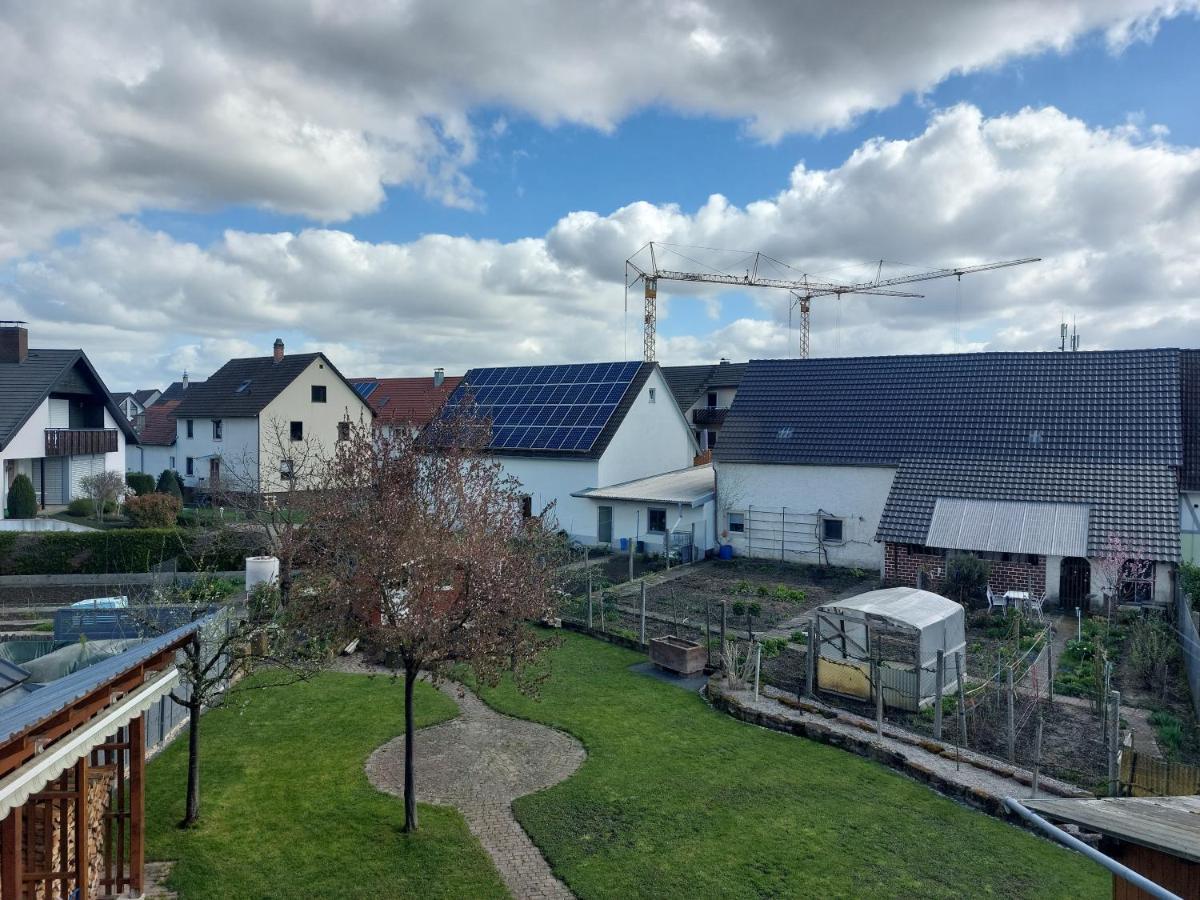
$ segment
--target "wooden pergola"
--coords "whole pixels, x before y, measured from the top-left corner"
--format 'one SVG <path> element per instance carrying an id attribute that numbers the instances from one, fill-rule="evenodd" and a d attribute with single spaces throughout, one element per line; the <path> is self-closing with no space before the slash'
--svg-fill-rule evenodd
<path id="1" fill-rule="evenodd" d="M 177 682 L 176 651 L 193 639 L 199 623 L 192 623 L 39 688 L 0 715 L 0 900 L 51 900 L 70 897 L 84 900 L 127 893 L 141 895 L 144 885 L 144 803 L 145 711 Z"/>

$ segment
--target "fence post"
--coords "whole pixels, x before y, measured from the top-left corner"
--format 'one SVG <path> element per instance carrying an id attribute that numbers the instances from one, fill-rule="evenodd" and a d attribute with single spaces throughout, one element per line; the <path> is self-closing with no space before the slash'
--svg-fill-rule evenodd
<path id="1" fill-rule="evenodd" d="M 782 507 L 781 510 L 780 535 L 781 547 L 781 562 L 785 561 L 786 549 L 786 507 Z"/>
<path id="2" fill-rule="evenodd" d="M 940 741 L 942 737 L 943 720 L 942 699 L 945 665 L 944 650 L 940 648 L 936 650 L 936 674 L 934 720 L 934 738 Z"/>
<path id="3" fill-rule="evenodd" d="M 593 585 L 591 573 L 589 572 L 587 578 L 587 627 L 589 631 L 593 629 Z"/>
<path id="4" fill-rule="evenodd" d="M 725 650 L 727 638 L 726 634 L 727 630 L 727 615 L 728 609 L 726 600 L 722 599 L 721 602 L 720 628 L 721 655 L 722 663 L 722 669 L 724 669 Z"/>
<path id="5" fill-rule="evenodd" d="M 1040 710 L 1039 712 L 1036 729 L 1034 756 L 1034 762 L 1032 784 L 1032 797 L 1036 798 L 1038 793 L 1039 783 L 1040 758 L 1041 754 L 1043 722 Z"/>
<path id="6" fill-rule="evenodd" d="M 640 644 L 646 645 L 646 626 L 647 604 L 647 587 L 644 581 L 640 584 L 640 628 L 639 632 L 640 638 Z"/>
<path id="7" fill-rule="evenodd" d="M 755 643 L 755 661 L 754 684 L 754 697 L 757 702 L 759 697 L 760 683 L 761 651 L 761 643 Z"/>
<path id="8" fill-rule="evenodd" d="M 1077 621 L 1077 633 L 1076 640 L 1081 639 L 1082 625 L 1082 607 L 1078 606 L 1075 609 Z"/>
<path id="9" fill-rule="evenodd" d="M 1053 681 L 1054 677 L 1053 658 L 1053 635 L 1047 626 L 1046 637 L 1047 661 L 1047 683 L 1049 700 L 1053 703 L 1054 699 L 1054 688 Z"/>
<path id="10" fill-rule="evenodd" d="M 1007 743 L 1008 759 L 1010 763 L 1015 763 L 1015 696 L 1012 666 L 1007 668 Z"/>
<path id="11" fill-rule="evenodd" d="M 628 554 L 628 580 L 633 582 L 634 576 L 634 553 L 636 542 L 636 536 L 629 539 Z"/>
<path id="12" fill-rule="evenodd" d="M 812 697 L 816 698 L 816 672 L 817 668 L 816 661 L 817 644 L 816 635 L 816 619 L 810 619 L 807 637 L 806 668 L 806 681 L 808 694 Z"/>
<path id="13" fill-rule="evenodd" d="M 673 533 L 669 531 L 664 534 L 663 541 L 664 551 L 665 567 L 666 571 L 670 569 L 671 536 Z"/>
<path id="14" fill-rule="evenodd" d="M 959 727 L 959 738 L 961 746 L 968 747 L 968 739 L 966 727 L 966 713 L 962 655 L 961 651 L 955 651 L 955 658 L 957 684 Z"/>
<path id="15" fill-rule="evenodd" d="M 875 692 L 876 708 L 876 734 L 882 737 L 883 729 L 883 693 L 881 681 L 881 664 L 878 643 L 869 638 L 872 648 L 871 671 L 871 683 Z"/>
<path id="16" fill-rule="evenodd" d="M 705 622 L 703 638 L 706 651 L 706 665 L 711 668 L 711 610 L 709 601 L 706 599 L 704 604 L 705 610 Z"/>
<path id="17" fill-rule="evenodd" d="M 1111 707 L 1109 731 L 1108 767 L 1109 781 L 1109 796 L 1119 796 L 1119 727 L 1120 691 L 1111 691 L 1109 695 L 1109 703 Z"/>

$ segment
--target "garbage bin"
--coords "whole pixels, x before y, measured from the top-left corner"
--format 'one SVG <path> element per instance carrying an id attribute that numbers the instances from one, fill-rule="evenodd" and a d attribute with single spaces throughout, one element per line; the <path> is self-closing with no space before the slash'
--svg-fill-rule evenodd
<path id="1" fill-rule="evenodd" d="M 718 553 L 719 560 L 730 561 L 733 557 L 733 549 L 731 544 L 725 544 L 720 546 Z"/>
<path id="2" fill-rule="evenodd" d="M 620 551 L 624 553 L 628 552 L 629 546 L 629 538 L 620 538 Z"/>

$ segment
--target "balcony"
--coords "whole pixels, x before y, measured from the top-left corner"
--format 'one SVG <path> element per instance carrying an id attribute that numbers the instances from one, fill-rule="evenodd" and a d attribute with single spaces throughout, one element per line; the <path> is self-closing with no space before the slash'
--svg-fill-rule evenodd
<path id="1" fill-rule="evenodd" d="M 693 424 L 697 426 L 714 427 L 720 427 L 724 422 L 728 409 L 726 408 L 714 408 L 713 407 L 696 409 L 692 411 Z"/>
<path id="2" fill-rule="evenodd" d="M 100 428 L 69 428 L 65 429 L 45 429 L 45 455 L 49 457 L 78 455 L 87 455 L 114 452 L 118 451 L 118 437 L 116 429 Z"/>

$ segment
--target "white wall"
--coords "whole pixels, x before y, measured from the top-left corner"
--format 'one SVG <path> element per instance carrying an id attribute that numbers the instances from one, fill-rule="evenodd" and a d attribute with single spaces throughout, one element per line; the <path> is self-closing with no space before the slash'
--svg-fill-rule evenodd
<path id="1" fill-rule="evenodd" d="M 597 460 L 581 460 L 509 457 L 498 457 L 506 473 L 517 478 L 527 493 L 531 494 L 533 511 L 536 515 L 550 502 L 557 500 L 554 512 L 559 528 L 565 529 L 573 538 L 585 543 L 595 543 L 597 539 L 597 519 L 591 501 L 570 496 L 574 492 L 597 486 Z"/>
<path id="2" fill-rule="evenodd" d="M 221 474 L 227 485 L 246 485 L 246 489 L 255 489 L 258 457 L 258 421 L 255 417 L 222 418 L 222 440 L 214 441 L 212 435 L 212 418 L 193 418 L 193 438 L 187 438 L 187 418 L 179 418 L 176 422 L 176 455 L 177 468 L 188 487 L 207 486 L 211 456 L 221 456 Z M 186 471 L 186 460 L 190 456 L 194 461 L 193 473 L 189 476 Z"/>
<path id="3" fill-rule="evenodd" d="M 598 472 L 599 484 L 590 486 L 606 486 L 656 474 L 677 470 L 692 465 L 697 449 L 692 431 L 678 410 L 660 370 L 656 368 L 648 378 L 601 458 Z M 651 403 L 649 397 L 651 388 L 656 392 L 655 402 Z"/>
<path id="4" fill-rule="evenodd" d="M 839 544 L 825 543 L 830 564 L 883 571 L 883 545 L 873 539 L 896 472 L 894 468 L 855 466 L 811 466 L 717 463 L 717 490 L 721 513 L 717 527 L 721 532 L 727 528 L 727 512 L 750 511 L 753 530 L 753 507 L 774 510 L 785 507 L 799 516 L 816 514 L 820 509 L 826 516 L 843 519 L 843 542 Z M 736 554 L 745 555 L 748 551 L 747 534 L 730 533 L 729 538 Z M 814 552 L 803 557 L 788 556 L 798 561 L 817 562 Z M 771 555 L 758 550 L 759 555 Z"/>
<path id="5" fill-rule="evenodd" d="M 698 555 L 702 556 L 705 550 L 713 547 L 712 528 L 712 502 L 696 508 L 674 504 L 595 499 L 586 501 L 592 505 L 592 532 L 597 531 L 599 506 L 611 506 L 613 511 L 613 547 L 619 547 L 621 538 L 628 538 L 646 541 L 646 551 L 652 555 L 660 555 L 663 549 L 663 533 L 651 534 L 647 532 L 648 510 L 652 508 L 665 509 L 667 527 L 678 533 L 693 533 Z"/>
<path id="6" fill-rule="evenodd" d="M 157 445 L 128 445 L 126 452 L 126 472 L 140 472 L 153 476 L 156 480 L 165 469 L 177 469 L 182 472 L 183 466 L 182 460 L 176 458 L 176 449 L 174 445 L 169 446 Z M 179 464 L 173 464 L 172 460 Z"/>

